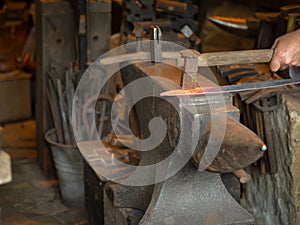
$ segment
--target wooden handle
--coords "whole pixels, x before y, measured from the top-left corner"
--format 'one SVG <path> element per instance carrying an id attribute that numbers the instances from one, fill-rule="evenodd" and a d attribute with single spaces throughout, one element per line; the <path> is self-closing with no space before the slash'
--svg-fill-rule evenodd
<path id="1" fill-rule="evenodd" d="M 203 53 L 199 55 L 198 62 L 198 66 L 204 67 L 209 66 L 215 66 L 237 64 L 262 63 L 270 62 L 273 54 L 273 49 L 262 49 L 260 50 L 251 50 L 235 51 L 221 52 Z M 140 52 L 123 54 L 114 56 L 110 56 L 105 58 L 100 59 L 100 64 L 106 65 L 124 62 L 129 61 L 150 61 L 151 57 L 150 52 L 144 52 Z M 183 66 L 184 62 L 182 55 L 178 52 L 162 52 L 162 60 L 173 59 L 177 59 L 177 66 Z"/>
<path id="2" fill-rule="evenodd" d="M 259 50 L 254 50 L 236 51 L 220 52 L 208 53 L 204 53 L 199 56 L 198 62 L 198 66 L 216 66 L 225 65 L 238 64 L 242 64 L 261 63 L 270 62 L 273 54 L 273 50 L 271 49 L 263 49 Z"/>

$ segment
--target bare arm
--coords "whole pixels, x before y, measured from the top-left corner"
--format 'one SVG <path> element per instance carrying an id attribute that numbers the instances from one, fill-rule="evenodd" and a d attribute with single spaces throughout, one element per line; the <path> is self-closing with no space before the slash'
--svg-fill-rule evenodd
<path id="1" fill-rule="evenodd" d="M 289 66 L 300 66 L 300 29 L 299 29 L 295 31 L 284 35 L 276 39 L 272 47 L 274 49 L 274 53 L 272 59 L 270 63 L 270 69 L 275 72 L 276 71 L 285 69 Z"/>

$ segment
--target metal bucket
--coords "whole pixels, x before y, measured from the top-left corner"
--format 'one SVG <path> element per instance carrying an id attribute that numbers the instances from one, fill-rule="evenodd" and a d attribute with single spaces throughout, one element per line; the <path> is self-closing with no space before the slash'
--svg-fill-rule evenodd
<path id="1" fill-rule="evenodd" d="M 65 145 L 57 143 L 55 129 L 51 129 L 46 133 L 45 137 L 46 141 L 50 144 L 55 166 L 59 182 L 61 198 L 62 202 L 66 205 L 70 207 L 84 207 L 84 180 L 83 163 L 83 159 L 77 147 L 75 146 Z"/>

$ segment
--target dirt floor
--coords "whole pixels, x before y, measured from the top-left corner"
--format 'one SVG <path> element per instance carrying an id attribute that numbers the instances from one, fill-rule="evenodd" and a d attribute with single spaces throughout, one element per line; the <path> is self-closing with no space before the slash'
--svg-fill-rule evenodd
<path id="1" fill-rule="evenodd" d="M 34 120 L 31 120 L 23 122 L 10 124 L 3 126 L 3 149 L 10 154 L 12 161 L 13 181 L 4 185 L 0 185 L 0 225 L 84 225 L 88 224 L 86 217 L 86 211 L 82 209 L 69 208 L 62 204 L 59 194 L 59 185 L 58 181 L 54 179 L 50 180 L 45 178 L 37 164 L 36 157 L 36 143 L 35 139 L 36 133 L 35 129 L 36 125 Z"/>

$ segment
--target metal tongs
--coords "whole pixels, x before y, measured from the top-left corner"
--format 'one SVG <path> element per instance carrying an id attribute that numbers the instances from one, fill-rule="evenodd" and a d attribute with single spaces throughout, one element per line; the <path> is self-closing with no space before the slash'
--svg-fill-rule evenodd
<path id="1" fill-rule="evenodd" d="M 300 67 L 295 67 L 291 66 L 290 68 L 289 66 L 289 74 L 291 78 L 289 79 L 275 80 L 258 82 L 238 84 L 232 85 L 216 86 L 202 87 L 198 87 L 190 89 L 184 89 L 172 90 L 164 92 L 161 93 L 161 96 L 189 96 L 206 95 L 213 94 L 232 93 L 244 91 L 248 91 L 255 90 L 275 88 L 294 84 L 299 84 L 300 82 Z M 252 63 L 255 63 L 255 60 L 252 60 Z M 269 51 L 271 50 L 266 50 Z"/>

